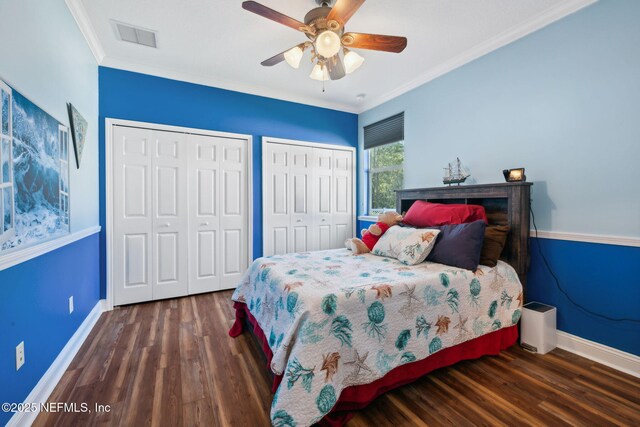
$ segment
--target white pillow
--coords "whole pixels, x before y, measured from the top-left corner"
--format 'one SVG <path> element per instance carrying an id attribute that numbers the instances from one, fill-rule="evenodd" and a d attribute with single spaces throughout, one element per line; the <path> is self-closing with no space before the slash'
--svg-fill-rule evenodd
<path id="1" fill-rule="evenodd" d="M 393 226 L 386 231 L 373 248 L 372 254 L 380 256 L 392 257 L 397 259 L 404 264 L 411 265 L 419 264 L 425 260 L 435 245 L 437 236 L 441 231 L 437 229 L 420 229 L 396 226 Z"/>

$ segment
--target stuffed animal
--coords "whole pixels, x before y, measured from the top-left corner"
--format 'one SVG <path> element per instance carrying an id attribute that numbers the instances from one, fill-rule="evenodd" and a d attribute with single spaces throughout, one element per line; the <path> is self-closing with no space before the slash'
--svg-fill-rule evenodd
<path id="1" fill-rule="evenodd" d="M 394 211 L 388 211 L 379 214 L 376 223 L 371 225 L 369 228 L 361 231 L 362 239 L 354 238 L 345 240 L 345 244 L 346 248 L 351 250 L 354 255 L 365 253 L 369 253 L 373 248 L 381 236 L 391 227 L 400 223 L 403 219 L 403 216 Z"/>

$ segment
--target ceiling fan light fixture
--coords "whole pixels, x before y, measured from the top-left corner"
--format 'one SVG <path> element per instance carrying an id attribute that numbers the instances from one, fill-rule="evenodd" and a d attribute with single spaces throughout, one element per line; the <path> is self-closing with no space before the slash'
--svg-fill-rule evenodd
<path id="1" fill-rule="evenodd" d="M 351 50 L 344 48 L 344 66 L 346 74 L 350 74 L 361 66 L 365 59 L 357 53 Z"/>
<path id="2" fill-rule="evenodd" d="M 327 68 L 324 64 L 318 63 L 316 63 L 312 70 L 311 74 L 309 76 L 311 79 L 321 81 L 325 81 L 329 80 L 329 76 Z"/>
<path id="3" fill-rule="evenodd" d="M 285 52 L 284 55 L 286 61 L 293 69 L 298 69 L 303 55 L 303 50 L 300 46 L 296 46 L 291 49 Z"/>
<path id="4" fill-rule="evenodd" d="M 366 0 L 314 0 L 321 6 L 312 9 L 306 14 L 303 21 L 297 20 L 252 0 L 253 1 L 242 1 L 242 8 L 250 12 L 303 33 L 309 40 L 260 62 L 262 66 L 270 67 L 285 61 L 294 69 L 298 69 L 306 49 L 311 50 L 311 60 L 313 67 L 309 78 L 320 81 L 339 80 L 358 69 L 364 63 L 364 58 L 355 52 L 350 52 L 349 48 L 398 53 L 402 52 L 407 46 L 407 37 L 364 33 L 346 32 L 345 26 L 349 20 L 358 10 Z"/>
<path id="5" fill-rule="evenodd" d="M 325 58 L 330 58 L 337 54 L 340 50 L 341 46 L 341 41 L 339 36 L 333 31 L 327 30 L 318 35 L 315 41 L 315 48 L 317 53 Z"/>

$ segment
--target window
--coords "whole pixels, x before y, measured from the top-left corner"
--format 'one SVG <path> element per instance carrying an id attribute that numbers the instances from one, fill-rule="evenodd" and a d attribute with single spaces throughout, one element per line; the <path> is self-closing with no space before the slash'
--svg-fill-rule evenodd
<path id="1" fill-rule="evenodd" d="M 365 167 L 367 191 L 367 214 L 374 215 L 386 210 L 394 210 L 396 206 L 395 190 L 404 188 L 404 112 L 375 123 L 364 128 Z"/>
<path id="2" fill-rule="evenodd" d="M 368 210 L 370 215 L 376 215 L 385 210 L 391 210 L 395 209 L 396 201 L 394 190 L 403 188 L 404 178 L 404 141 L 393 143 L 369 149 L 366 153 L 368 169 L 368 197 L 369 203 Z"/>
<path id="3" fill-rule="evenodd" d="M 1 112 L 0 116 L 1 120 L 0 131 L 0 243 L 4 243 L 15 235 L 14 228 L 15 217 L 14 212 L 14 195 L 12 149 L 12 92 L 10 88 L 2 82 L 0 82 L 0 108 Z"/>

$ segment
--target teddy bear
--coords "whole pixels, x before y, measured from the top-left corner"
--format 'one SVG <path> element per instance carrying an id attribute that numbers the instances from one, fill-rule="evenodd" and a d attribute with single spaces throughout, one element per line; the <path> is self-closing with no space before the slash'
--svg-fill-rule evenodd
<path id="1" fill-rule="evenodd" d="M 361 231 L 362 239 L 356 238 L 346 239 L 345 244 L 346 248 L 351 250 L 354 255 L 369 253 L 383 234 L 391 227 L 398 224 L 403 220 L 403 216 L 394 211 L 386 211 L 378 215 L 377 222 L 368 228 Z"/>

